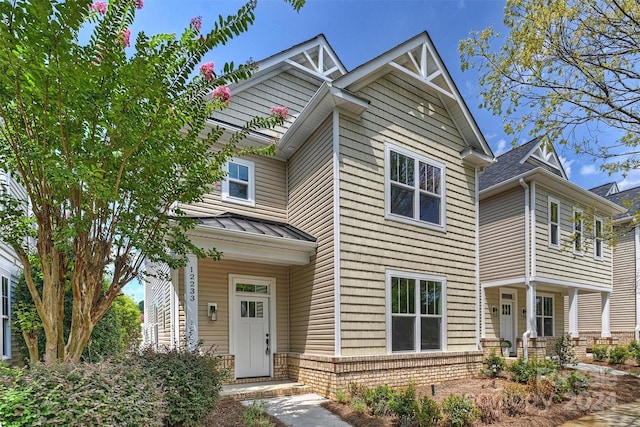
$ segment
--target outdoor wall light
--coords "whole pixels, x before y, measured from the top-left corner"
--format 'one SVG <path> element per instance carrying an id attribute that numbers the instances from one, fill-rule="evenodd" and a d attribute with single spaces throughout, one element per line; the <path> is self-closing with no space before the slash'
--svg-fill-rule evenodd
<path id="1" fill-rule="evenodd" d="M 526 308 L 523 308 L 522 311 L 522 317 L 526 317 L 526 312 L 527 312 Z"/>
<path id="2" fill-rule="evenodd" d="M 498 315 L 498 308 L 495 306 L 493 306 L 492 309 L 492 316 L 497 317 Z"/>
<path id="3" fill-rule="evenodd" d="M 208 308 L 208 317 L 210 317 L 212 321 L 217 321 L 217 314 L 218 310 L 217 303 L 209 303 L 207 304 Z"/>

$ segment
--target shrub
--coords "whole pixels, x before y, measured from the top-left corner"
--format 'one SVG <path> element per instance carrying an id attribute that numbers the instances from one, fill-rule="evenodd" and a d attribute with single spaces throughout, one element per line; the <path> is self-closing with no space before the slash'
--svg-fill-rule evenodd
<path id="1" fill-rule="evenodd" d="M 594 345 L 592 349 L 593 360 L 599 362 L 605 361 L 607 359 L 608 353 L 608 346 L 606 345 Z"/>
<path id="2" fill-rule="evenodd" d="M 441 409 L 443 414 L 443 418 L 446 425 L 454 427 L 463 427 L 472 426 L 475 421 L 480 417 L 480 411 L 475 406 L 472 400 L 464 396 L 461 396 L 452 394 L 443 400 Z"/>
<path id="3" fill-rule="evenodd" d="M 567 386 L 567 390 L 575 394 L 578 394 L 584 391 L 588 390 L 591 384 L 589 377 L 576 371 L 572 371 L 565 377 Z"/>
<path id="4" fill-rule="evenodd" d="M 496 353 L 495 349 L 492 349 L 489 355 L 485 358 L 484 362 L 487 366 L 487 369 L 482 372 L 491 377 L 497 377 L 504 370 L 506 365 L 504 358 Z"/>
<path id="5" fill-rule="evenodd" d="M 557 390 L 554 383 L 551 379 L 545 378 L 537 378 L 529 383 L 527 386 L 529 393 L 529 402 L 540 408 L 547 408 L 555 399 L 556 401 Z"/>
<path id="6" fill-rule="evenodd" d="M 523 414 L 526 412 L 527 402 L 527 394 L 528 396 L 527 388 L 521 384 L 516 383 L 512 384 L 505 386 L 501 393 L 503 412 L 509 416 L 515 416 Z"/>
<path id="7" fill-rule="evenodd" d="M 347 393 L 341 389 L 337 389 L 335 395 L 335 399 L 338 403 L 343 404 L 344 404 L 348 403 L 349 399 L 349 397 Z"/>
<path id="8" fill-rule="evenodd" d="M 411 424 L 415 416 L 417 408 L 415 385 L 412 383 L 404 389 L 395 392 L 389 404 L 391 409 L 392 413 L 396 415 L 400 421 L 400 425 L 402 426 Z"/>
<path id="9" fill-rule="evenodd" d="M 415 416 L 415 421 L 419 427 L 433 427 L 437 426 L 438 422 L 442 417 L 439 405 L 436 401 L 427 395 L 426 395 L 417 401 Z"/>
<path id="10" fill-rule="evenodd" d="M 624 364 L 628 356 L 627 348 L 621 345 L 616 345 L 610 349 L 609 354 L 609 364 Z"/>
<path id="11" fill-rule="evenodd" d="M 360 397 L 356 396 L 351 399 L 351 406 L 355 412 L 360 413 L 358 414 L 363 414 L 367 412 L 367 406 L 363 399 Z"/>
<path id="12" fill-rule="evenodd" d="M 396 391 L 387 385 L 381 385 L 373 389 L 364 389 L 364 400 L 366 404 L 370 409 L 372 414 L 378 416 L 385 416 L 392 413 L 391 402 L 396 398 Z"/>
<path id="13" fill-rule="evenodd" d="M 560 369 L 564 369 L 568 365 L 576 365 L 578 361 L 575 354 L 575 345 L 574 345 L 570 334 L 567 333 L 557 340 L 554 346 L 555 352 L 555 360 L 557 364 Z"/>
<path id="14" fill-rule="evenodd" d="M 489 394 L 480 394 L 474 398 L 474 403 L 480 412 L 480 420 L 486 424 L 491 424 L 499 421 L 502 415 L 502 400 L 500 396 Z"/>
<path id="15" fill-rule="evenodd" d="M 242 416 L 245 426 L 250 427 L 271 427 L 276 426 L 271 421 L 269 416 L 265 413 L 265 406 L 264 402 L 253 401 L 247 408 L 243 411 Z"/>
<path id="16" fill-rule="evenodd" d="M 640 366 L 640 344 L 636 340 L 632 340 L 629 344 L 628 348 L 629 354 L 630 357 L 634 360 L 636 364 Z"/>
<path id="17" fill-rule="evenodd" d="M 143 349 L 139 358 L 144 366 L 155 378 L 159 378 L 166 391 L 167 407 L 168 414 L 167 421 L 170 426 L 197 426 L 206 419 L 213 408 L 218 397 L 221 387 L 221 383 L 228 374 L 226 370 L 220 369 L 220 358 L 214 355 L 211 349 L 207 351 L 197 348 L 190 350 L 183 347 L 177 347 L 172 349 L 166 349 L 162 352 L 157 352 L 150 348 Z"/>
<path id="18" fill-rule="evenodd" d="M 550 374 L 550 373 L 555 372 L 556 368 L 555 364 L 551 361 L 543 359 L 530 358 L 526 363 L 523 358 L 520 358 L 506 368 L 510 373 L 513 380 L 522 384 L 526 384 L 538 377 Z"/>

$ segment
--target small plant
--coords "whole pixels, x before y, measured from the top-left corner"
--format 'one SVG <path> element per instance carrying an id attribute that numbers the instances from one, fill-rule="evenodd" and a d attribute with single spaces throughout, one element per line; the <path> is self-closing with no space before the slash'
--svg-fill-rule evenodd
<path id="1" fill-rule="evenodd" d="M 640 344 L 636 340 L 632 340 L 629 344 L 628 348 L 629 354 L 630 357 L 634 360 L 636 364 L 640 366 Z"/>
<path id="2" fill-rule="evenodd" d="M 579 394 L 585 391 L 589 388 L 591 384 L 591 380 L 585 375 L 575 371 L 572 371 L 566 376 L 567 390 L 575 394 Z"/>
<path id="3" fill-rule="evenodd" d="M 378 416 L 385 416 L 391 414 L 392 410 L 391 408 L 392 402 L 396 397 L 396 393 L 395 390 L 387 385 L 381 385 L 373 389 L 365 389 L 364 394 L 364 400 L 366 404 L 371 410 L 371 414 Z"/>
<path id="4" fill-rule="evenodd" d="M 352 408 L 355 412 L 359 414 L 363 414 L 367 413 L 367 406 L 363 398 L 359 397 L 356 396 L 351 399 L 351 403 L 350 404 Z"/>
<path id="5" fill-rule="evenodd" d="M 501 393 L 503 412 L 511 417 L 523 414 L 526 412 L 527 402 L 527 396 L 528 394 L 527 389 L 524 385 L 516 383 L 506 385 Z"/>
<path id="6" fill-rule="evenodd" d="M 497 354 L 496 353 L 495 349 L 492 349 L 489 355 L 485 358 L 484 362 L 487 366 L 487 370 L 483 370 L 483 373 L 491 377 L 495 377 L 499 376 L 501 372 L 505 369 L 506 364 L 504 358 Z"/>
<path id="7" fill-rule="evenodd" d="M 544 376 L 556 371 L 556 366 L 552 361 L 544 359 L 538 359 L 532 358 L 526 362 L 521 357 L 507 368 L 510 373 L 513 380 L 522 384 L 526 384 L 540 376 Z"/>
<path id="8" fill-rule="evenodd" d="M 554 346 L 555 348 L 555 360 L 559 368 L 562 369 L 569 365 L 576 365 L 578 361 L 575 354 L 575 346 L 573 343 L 571 335 L 567 333 L 557 340 Z"/>
<path id="9" fill-rule="evenodd" d="M 342 389 L 338 389 L 335 393 L 335 399 L 338 403 L 343 404 L 345 404 L 349 402 L 349 397 L 347 393 L 343 390 Z"/>
<path id="10" fill-rule="evenodd" d="M 396 392 L 389 403 L 392 413 L 396 415 L 400 421 L 400 426 L 410 425 L 414 419 L 417 407 L 415 385 L 411 383 L 405 388 Z"/>
<path id="11" fill-rule="evenodd" d="M 415 420 L 419 427 L 433 427 L 437 426 L 438 422 L 442 417 L 439 405 L 436 401 L 426 394 L 417 402 L 415 414 Z"/>
<path id="12" fill-rule="evenodd" d="M 243 411 L 242 416 L 245 426 L 250 427 L 272 427 L 276 425 L 270 421 L 270 417 L 266 414 L 265 410 L 266 408 L 264 402 L 253 401 L 247 408 Z"/>
<path id="13" fill-rule="evenodd" d="M 480 420 L 486 424 L 492 424 L 500 420 L 502 413 L 502 400 L 500 396 L 489 394 L 480 394 L 474 398 L 474 403 L 480 412 Z"/>
<path id="14" fill-rule="evenodd" d="M 527 386 L 529 393 L 529 401 L 534 405 L 540 408 L 548 408 L 555 399 L 556 401 L 557 390 L 553 381 L 547 378 L 537 378 L 529 383 Z"/>
<path id="15" fill-rule="evenodd" d="M 624 364 L 629 355 L 626 347 L 619 345 L 615 345 L 609 352 L 609 364 Z"/>
<path id="16" fill-rule="evenodd" d="M 472 400 L 464 396 L 451 394 L 442 401 L 442 411 L 445 424 L 452 427 L 465 427 L 472 426 L 475 421 L 480 417 L 480 411 L 475 406 Z"/>
<path id="17" fill-rule="evenodd" d="M 608 346 L 606 345 L 595 345 L 592 347 L 592 351 L 593 361 L 600 362 L 602 362 L 606 360 L 608 355 Z"/>

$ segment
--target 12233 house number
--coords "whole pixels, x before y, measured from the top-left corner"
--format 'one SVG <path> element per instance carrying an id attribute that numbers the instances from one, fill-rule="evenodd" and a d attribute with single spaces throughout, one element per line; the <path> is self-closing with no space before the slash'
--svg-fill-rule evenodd
<path id="1" fill-rule="evenodd" d="M 188 274 L 188 300 L 194 302 L 196 299 L 196 275 L 193 271 L 193 267 L 190 267 L 190 270 Z"/>

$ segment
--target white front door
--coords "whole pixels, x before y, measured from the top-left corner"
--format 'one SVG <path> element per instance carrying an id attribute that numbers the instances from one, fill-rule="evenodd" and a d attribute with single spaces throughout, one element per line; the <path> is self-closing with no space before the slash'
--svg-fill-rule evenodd
<path id="1" fill-rule="evenodd" d="M 502 302 L 501 305 L 500 328 L 500 336 L 502 339 L 510 341 L 512 345 L 509 352 L 513 352 L 515 348 L 515 344 L 514 323 L 513 316 L 514 306 L 513 302 Z"/>
<path id="2" fill-rule="evenodd" d="M 270 368 L 271 340 L 269 325 L 269 297 L 237 295 L 235 299 L 236 306 L 234 311 L 235 315 L 235 360 L 236 378 L 270 376 Z"/>

